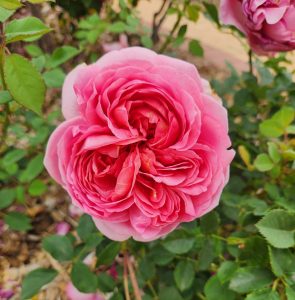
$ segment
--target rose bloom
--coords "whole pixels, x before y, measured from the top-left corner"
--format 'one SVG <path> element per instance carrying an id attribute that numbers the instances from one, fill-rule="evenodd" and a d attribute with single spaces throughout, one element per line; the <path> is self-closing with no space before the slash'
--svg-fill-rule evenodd
<path id="1" fill-rule="evenodd" d="M 68 300 L 105 300 L 105 299 L 99 292 L 95 293 L 83 293 L 76 289 L 72 282 L 69 282 L 67 285 L 65 290 L 66 294 Z"/>
<path id="2" fill-rule="evenodd" d="M 77 67 L 66 78 L 62 93 L 62 110 L 66 120 L 53 133 L 48 143 L 45 159 L 45 165 L 51 176 L 67 190 L 75 204 L 92 217 L 98 229 L 110 239 L 121 241 L 131 237 L 139 241 L 151 241 L 169 233 L 182 222 L 189 222 L 207 213 L 217 206 L 221 193 L 229 178 L 229 165 L 233 158 L 235 151 L 229 149 L 231 142 L 228 135 L 228 126 L 227 113 L 220 100 L 213 96 L 207 82 L 201 79 L 196 69 L 193 65 L 180 60 L 157 54 L 144 48 L 133 47 L 107 53 L 95 63 L 88 66 L 84 64 Z"/>
<path id="3" fill-rule="evenodd" d="M 289 51 L 295 49 L 295 0 L 221 0 L 221 20 L 226 24 L 234 25 L 248 37 L 251 47 L 258 54 L 265 54 L 283 51 Z"/>

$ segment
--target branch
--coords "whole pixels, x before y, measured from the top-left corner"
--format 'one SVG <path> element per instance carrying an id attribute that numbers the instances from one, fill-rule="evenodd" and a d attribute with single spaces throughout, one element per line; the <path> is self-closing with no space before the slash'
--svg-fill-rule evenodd
<path id="1" fill-rule="evenodd" d="M 124 289 L 125 296 L 126 300 L 131 300 L 129 291 L 128 280 L 128 255 L 126 249 L 124 252 L 124 271 L 123 275 Z"/>
<path id="2" fill-rule="evenodd" d="M 136 300 L 142 300 L 141 294 L 140 291 L 136 277 L 134 269 L 132 264 L 127 254 L 126 256 L 128 269 L 129 271 L 130 277 L 134 292 Z"/>

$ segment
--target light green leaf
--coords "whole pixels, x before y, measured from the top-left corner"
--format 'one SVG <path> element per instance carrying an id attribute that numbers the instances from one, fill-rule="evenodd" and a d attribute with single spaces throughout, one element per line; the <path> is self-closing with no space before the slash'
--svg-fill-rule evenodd
<path id="1" fill-rule="evenodd" d="M 254 166 L 257 167 L 255 168 L 262 172 L 269 171 L 274 167 L 274 163 L 272 162 L 270 158 L 267 154 L 263 153 L 258 155 L 254 162 Z"/>
<path id="2" fill-rule="evenodd" d="M 190 251 L 192 248 L 194 244 L 194 239 L 177 239 L 173 240 L 165 241 L 163 244 L 164 248 L 168 250 L 170 252 L 176 254 L 184 254 Z"/>
<path id="3" fill-rule="evenodd" d="M 272 142 L 268 142 L 268 153 L 270 157 L 274 163 L 278 163 L 280 161 L 281 157 L 277 144 L 276 144 Z"/>
<path id="4" fill-rule="evenodd" d="M 26 40 L 28 38 L 34 38 L 36 39 L 49 32 L 51 29 L 46 26 L 40 19 L 33 17 L 25 17 L 27 18 L 20 19 L 16 19 L 7 24 L 7 25 L 5 29 L 6 43 L 10 43 L 22 40 Z"/>
<path id="5" fill-rule="evenodd" d="M 174 287 L 163 287 L 165 288 L 161 288 L 159 295 L 159 300 L 183 300 L 182 296 L 180 294 L 176 288 Z"/>
<path id="6" fill-rule="evenodd" d="M 71 46 L 64 46 L 54 50 L 53 54 L 51 55 L 46 64 L 47 68 L 55 68 L 69 60 L 77 55 L 82 51 L 78 49 Z"/>
<path id="7" fill-rule="evenodd" d="M 13 10 L 9 10 L 2 7 L 0 7 L 0 22 L 5 22 L 12 14 L 13 16 L 14 11 Z"/>
<path id="8" fill-rule="evenodd" d="M 260 232 L 267 240 L 271 245 L 277 248 L 288 248 L 294 246 L 295 242 L 294 238 L 295 228 L 295 214 L 293 213 L 282 210 L 274 210 L 270 212 L 256 224 L 256 226 Z"/>
<path id="9" fill-rule="evenodd" d="M 269 119 L 264 121 L 259 125 L 259 127 L 260 133 L 265 136 L 267 137 L 271 137 L 275 138 L 279 137 L 284 133 L 284 129 L 276 122 L 271 119 Z"/>
<path id="10" fill-rule="evenodd" d="M 273 115 L 271 119 L 278 123 L 281 127 L 285 129 L 288 126 L 293 122 L 295 114 L 295 112 L 294 108 L 286 106 L 283 106 L 278 112 Z"/>
<path id="11" fill-rule="evenodd" d="M 21 2 L 19 1 L 21 0 L 0 0 L 0 7 L 10 10 L 14 10 L 22 6 Z"/>
<path id="12" fill-rule="evenodd" d="M 174 271 L 173 276 L 174 274 L 174 279 L 178 288 L 182 292 L 189 289 L 192 286 L 194 279 L 195 272 L 194 267 L 192 263 L 188 261 L 180 261 L 177 265 Z"/>
<path id="13" fill-rule="evenodd" d="M 286 292 L 287 300 L 294 300 L 295 298 L 295 289 L 294 289 L 289 286 L 286 287 Z"/>
<path id="14" fill-rule="evenodd" d="M 126 31 L 127 26 L 124 22 L 120 21 L 118 21 L 113 23 L 108 27 L 108 31 L 112 32 L 113 33 L 122 33 Z"/>
<path id="15" fill-rule="evenodd" d="M 31 298 L 38 293 L 41 288 L 45 285 L 51 282 L 58 274 L 58 272 L 52 269 L 47 269 L 41 268 L 30 272 L 30 273 L 26 275 L 22 283 L 21 298 L 22 300 L 26 300 Z"/>
<path id="16" fill-rule="evenodd" d="M 266 269 L 261 268 L 257 267 L 244 267 L 246 268 L 241 268 L 236 271 L 232 278 L 230 282 L 229 288 L 238 293 L 245 294 L 243 293 L 248 293 L 255 290 L 261 289 L 271 283 L 273 279 L 272 274 Z"/>
<path id="17" fill-rule="evenodd" d="M 22 159 L 26 155 L 26 151 L 22 149 L 14 149 L 10 151 L 3 157 L 2 163 L 4 167 L 7 167 L 12 164 L 17 162 Z"/>
<path id="18" fill-rule="evenodd" d="M 41 48 L 36 45 L 32 44 L 25 46 L 25 49 L 30 56 L 32 57 L 36 57 L 40 56 L 44 54 Z"/>
<path id="19" fill-rule="evenodd" d="M 0 104 L 2 104 L 10 102 L 12 99 L 13 101 L 13 99 L 10 93 L 8 92 L 10 91 L 2 90 L 4 91 L 0 91 Z"/>
<path id="20" fill-rule="evenodd" d="M 19 212 L 9 212 L 8 214 L 4 216 L 4 220 L 7 225 L 9 225 L 10 229 L 18 231 L 26 231 L 32 228 L 31 223 L 30 225 L 31 220 L 25 215 Z"/>
<path id="21" fill-rule="evenodd" d="M 39 196 L 43 194 L 47 189 L 47 188 L 46 184 L 41 181 L 42 180 L 37 179 L 33 181 L 32 182 L 29 187 L 28 191 L 31 196 Z"/>
<path id="22" fill-rule="evenodd" d="M 5 58 L 4 69 L 4 75 L 6 84 L 11 94 L 16 101 L 22 105 L 26 107 L 39 114 L 41 114 L 41 110 L 45 97 L 45 92 L 46 90 L 44 82 L 41 76 L 28 60 L 17 54 L 13 54 Z"/>
<path id="23" fill-rule="evenodd" d="M 49 87 L 54 88 L 58 88 L 62 86 L 65 78 L 65 73 L 59 68 L 57 68 L 43 73 L 43 77 L 45 82 L 48 88 Z"/>

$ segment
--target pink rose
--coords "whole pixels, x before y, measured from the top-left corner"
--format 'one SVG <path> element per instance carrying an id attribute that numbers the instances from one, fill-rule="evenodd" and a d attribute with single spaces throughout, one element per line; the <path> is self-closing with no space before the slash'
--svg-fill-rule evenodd
<path id="1" fill-rule="evenodd" d="M 231 144 L 228 134 L 227 112 L 220 102 L 211 93 L 207 83 L 201 79 L 196 69 L 193 65 L 180 60 L 157 54 L 150 50 L 136 47 L 107 53 L 94 64 L 88 66 L 84 64 L 77 67 L 67 77 L 63 88 L 62 99 L 62 110 L 66 120 L 53 133 L 48 143 L 45 159 L 45 165 L 50 175 L 68 191 L 74 203 L 86 213 L 91 215 L 98 229 L 111 239 L 121 241 L 131 237 L 139 241 L 150 241 L 165 235 L 174 229 L 182 222 L 189 222 L 205 214 L 218 205 L 221 193 L 229 178 L 229 165 L 234 155 L 234 150 L 228 150 Z"/>
<path id="2" fill-rule="evenodd" d="M 248 38 L 251 46 L 254 51 L 259 54 L 267 54 L 272 52 L 289 51 L 295 49 L 295 0 L 221 0 L 221 20 L 226 24 L 234 25 L 245 34 Z"/>
<path id="3" fill-rule="evenodd" d="M 73 282 L 69 282 L 66 287 L 66 291 L 67 299 L 70 300 L 105 300 L 105 298 L 99 293 L 83 293 L 76 289 L 72 283 Z"/>

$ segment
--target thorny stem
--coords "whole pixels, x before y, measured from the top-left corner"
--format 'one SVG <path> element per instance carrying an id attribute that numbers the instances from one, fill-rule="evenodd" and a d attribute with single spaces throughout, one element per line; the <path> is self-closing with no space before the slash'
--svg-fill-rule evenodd
<path id="1" fill-rule="evenodd" d="M 153 28 L 152 35 L 151 37 L 154 43 L 157 43 L 159 40 L 158 32 L 167 15 L 167 13 L 170 7 L 172 6 L 173 2 L 170 0 L 170 1 L 167 8 L 161 18 L 157 24 L 157 19 L 163 11 L 166 5 L 168 0 L 164 0 L 159 10 L 154 14 L 153 19 Z"/>
<path id="2" fill-rule="evenodd" d="M 124 291 L 126 300 L 131 300 L 130 293 L 129 294 L 128 277 L 128 261 L 127 263 L 128 258 L 128 254 L 126 250 L 124 250 L 124 268 L 123 275 Z"/>
<path id="3" fill-rule="evenodd" d="M 2 84 L 3 85 L 2 88 L 3 90 L 7 90 L 7 89 L 4 78 L 4 71 L 3 66 L 4 68 L 5 50 L 5 46 L 4 27 L 3 23 L 0 23 L 0 73 Z M 3 122 L 1 138 L 0 142 L 0 146 L 4 144 L 7 135 L 7 131 L 9 123 L 9 106 L 6 102 L 4 105 L 4 122 Z M 0 147 L 0 151 L 1 153 L 1 149 Z"/>
<path id="4" fill-rule="evenodd" d="M 176 31 L 181 21 L 183 16 L 182 11 L 179 11 L 178 14 L 177 19 L 171 31 L 168 36 L 167 36 L 165 41 L 159 51 L 159 53 L 163 53 L 166 49 L 170 43 L 174 34 Z M 185 1 L 184 4 L 183 11 L 185 11 L 188 3 L 188 1 Z"/>
<path id="5" fill-rule="evenodd" d="M 152 281 L 147 281 L 147 285 L 152 293 L 154 298 L 154 300 L 159 300 L 159 298 L 151 282 Z"/>
<path id="6" fill-rule="evenodd" d="M 134 269 L 132 264 L 129 258 L 128 253 L 124 252 L 126 253 L 126 257 L 128 269 L 130 277 L 134 292 L 135 298 L 137 300 L 142 300 L 141 294 L 140 291 L 136 277 Z"/>

